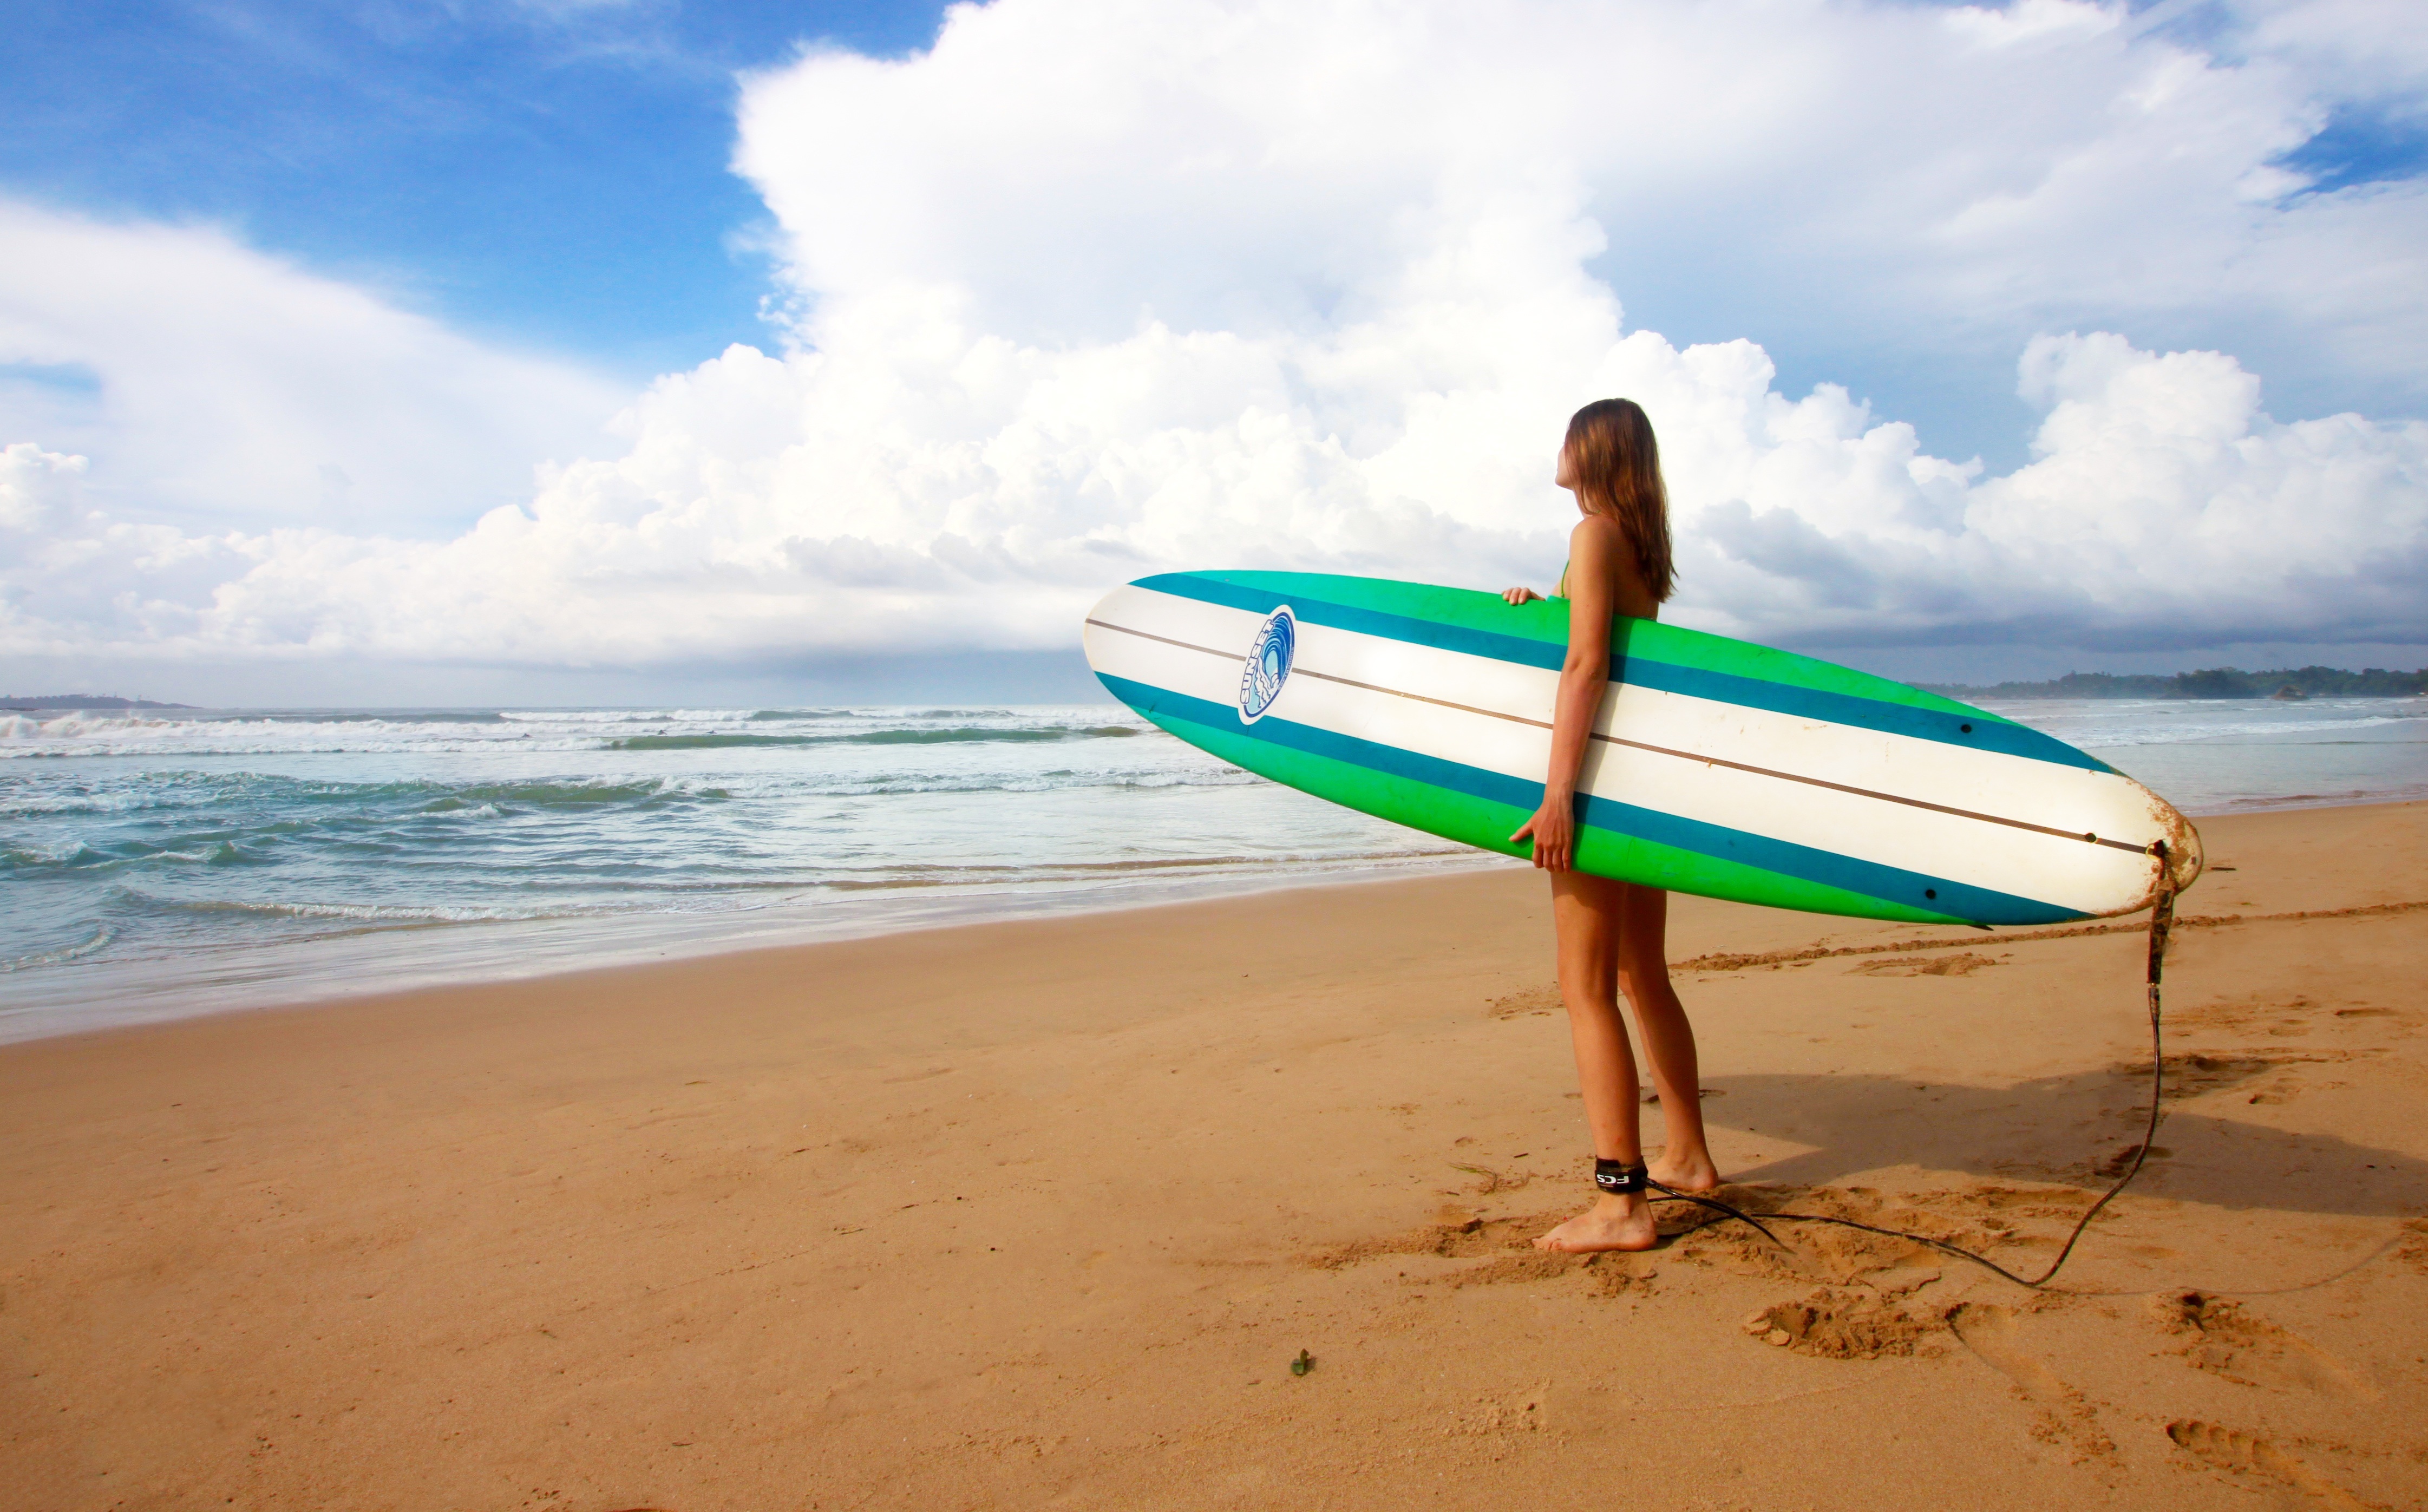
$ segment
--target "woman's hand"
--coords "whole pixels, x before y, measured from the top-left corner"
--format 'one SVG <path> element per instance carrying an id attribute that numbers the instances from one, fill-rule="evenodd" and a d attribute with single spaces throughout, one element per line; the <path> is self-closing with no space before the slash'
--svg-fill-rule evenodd
<path id="1" fill-rule="evenodd" d="M 1506 602 L 1514 606 L 1540 600 L 1544 597 L 1530 588 L 1522 586 L 1514 586 L 1502 590 L 1501 596 Z"/>
<path id="2" fill-rule="evenodd" d="M 1512 843 L 1532 838 L 1532 861 L 1535 868 L 1562 872 L 1573 870 L 1575 826 L 1573 794 L 1547 792 L 1542 805 L 1534 816 L 1509 838 Z"/>

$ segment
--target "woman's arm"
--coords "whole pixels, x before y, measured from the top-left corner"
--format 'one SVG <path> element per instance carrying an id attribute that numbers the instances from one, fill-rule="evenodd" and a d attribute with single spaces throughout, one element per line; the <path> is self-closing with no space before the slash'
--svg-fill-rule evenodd
<path id="1" fill-rule="evenodd" d="M 1543 802 L 1536 814 L 1510 837 L 1513 842 L 1532 838 L 1534 865 L 1557 872 L 1571 869 L 1574 862 L 1575 794 L 1589 738 L 1608 684 L 1610 635 L 1624 534 L 1616 523 L 1594 515 L 1581 521 L 1572 534 L 1568 582 L 1570 604 L 1569 642 L 1556 695 L 1552 736 Z"/>

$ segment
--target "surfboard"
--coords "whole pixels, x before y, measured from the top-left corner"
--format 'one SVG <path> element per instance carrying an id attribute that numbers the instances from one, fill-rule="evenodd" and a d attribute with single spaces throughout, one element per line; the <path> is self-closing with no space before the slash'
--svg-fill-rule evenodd
<path id="1" fill-rule="evenodd" d="M 2163 799 L 2103 762 L 2016 721 L 1849 667 L 1656 621 L 1616 619 L 1608 683 L 1581 774 L 1577 866 L 1588 873 L 1703 896 L 1825 913 L 1937 924 L 2047 925 L 2132 912 L 2154 904 L 2163 878 L 2188 887 L 2203 864 L 2195 829 Z M 1268 571 L 1204 571 L 1150 576 L 1113 590 L 1087 615 L 1083 642 L 1091 668 L 1113 696 L 1159 728 L 1235 765 L 1367 814 L 1488 850 L 1524 856 L 1508 838 L 1541 804 L 1569 604 L 1558 598 L 1512 607 L 1495 594 L 1369 578 Z"/>

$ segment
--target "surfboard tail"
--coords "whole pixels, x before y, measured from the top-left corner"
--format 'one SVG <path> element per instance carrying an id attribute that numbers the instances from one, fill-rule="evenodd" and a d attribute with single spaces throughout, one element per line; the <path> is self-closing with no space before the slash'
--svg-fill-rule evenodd
<path id="1" fill-rule="evenodd" d="M 2163 875 L 2177 895 L 2193 886 L 2205 870 L 2206 861 L 2202 839 L 2190 820 L 2168 803 L 2153 795 L 2151 800 L 2164 832 L 2162 843 L 2165 847 L 2163 859 L 2155 872 L 2150 898 L 2139 906 L 2144 908 L 2156 905 L 2158 889 L 2158 875 Z"/>

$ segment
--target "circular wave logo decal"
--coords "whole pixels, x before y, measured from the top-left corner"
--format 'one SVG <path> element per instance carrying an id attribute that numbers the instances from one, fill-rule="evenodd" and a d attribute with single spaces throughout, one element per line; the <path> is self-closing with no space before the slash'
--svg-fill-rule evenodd
<path id="1" fill-rule="evenodd" d="M 1296 633 L 1293 612 L 1287 604 L 1276 609 L 1263 623 L 1250 648 L 1244 662 L 1238 708 L 1242 724 L 1253 724 L 1271 707 L 1288 676 L 1294 661 Z"/>

